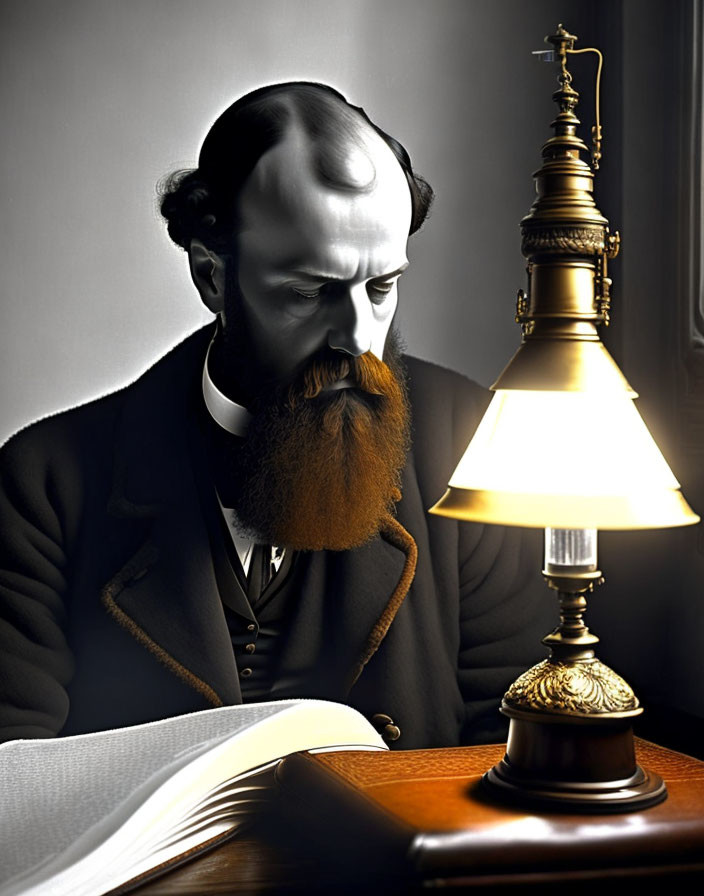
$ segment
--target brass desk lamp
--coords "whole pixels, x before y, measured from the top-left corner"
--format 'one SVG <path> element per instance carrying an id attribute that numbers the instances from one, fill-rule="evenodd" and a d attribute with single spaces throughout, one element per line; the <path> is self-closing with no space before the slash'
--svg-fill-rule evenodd
<path id="1" fill-rule="evenodd" d="M 483 783 L 504 798 L 580 811 L 625 811 L 653 805 L 667 796 L 663 780 L 636 765 L 631 721 L 643 711 L 629 685 L 594 656 L 595 638 L 582 621 L 587 595 L 602 579 L 597 564 L 596 530 L 652 528 L 693 524 L 700 520 L 683 499 L 679 485 L 634 406 L 635 393 L 599 339 L 597 326 L 608 323 L 611 281 L 607 274 L 607 260 L 617 254 L 620 242 L 593 201 L 593 169 L 582 157 L 588 148 L 576 134 L 578 93 L 572 88 L 566 58 L 573 53 L 595 52 L 601 61 L 599 50 L 574 50 L 576 38 L 561 26 L 545 40 L 555 49 L 541 52 L 560 65 L 559 89 L 552 95 L 560 111 L 551 125 L 555 132 L 542 147 L 543 167 L 535 174 L 537 197 L 528 215 L 521 221 L 523 255 L 527 258 L 528 291 L 518 293 L 516 320 L 522 327 L 521 345 L 493 386 L 495 395 L 434 513 L 477 522 L 545 528 L 545 578 L 560 600 L 560 625 L 543 639 L 552 655 L 517 678 L 504 697 L 501 710 L 511 719 L 506 757 L 486 774 Z M 597 74 L 597 110 L 592 165 L 596 170 L 600 155 L 599 78 Z"/>

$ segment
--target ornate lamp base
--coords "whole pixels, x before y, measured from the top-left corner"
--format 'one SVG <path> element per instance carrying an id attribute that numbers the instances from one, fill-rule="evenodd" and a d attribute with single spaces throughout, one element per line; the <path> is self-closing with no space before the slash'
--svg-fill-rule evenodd
<path id="1" fill-rule="evenodd" d="M 506 756 L 484 776 L 483 783 L 495 796 L 530 806 L 583 812 L 606 813 L 623 812 L 646 808 L 665 800 L 667 793 L 662 778 L 636 765 L 631 722 L 642 710 L 620 716 L 616 714 L 605 714 L 600 717 L 554 716 L 548 713 L 531 713 L 513 709 L 504 702 L 501 710 L 511 718 Z"/>
<path id="2" fill-rule="evenodd" d="M 586 607 L 585 595 L 602 576 L 597 569 L 586 572 L 557 574 L 552 571 L 544 573 L 551 588 L 559 592 L 561 622 L 557 629 L 542 640 L 553 650 L 550 657 L 523 673 L 506 692 L 500 710 L 511 719 L 506 756 L 483 777 L 484 786 L 498 797 L 525 804 L 582 812 L 623 812 L 646 808 L 662 801 L 668 796 L 663 779 L 641 768 L 636 762 L 631 721 L 643 711 L 628 683 L 595 657 L 593 648 L 599 639 L 588 631 L 581 618 Z"/>

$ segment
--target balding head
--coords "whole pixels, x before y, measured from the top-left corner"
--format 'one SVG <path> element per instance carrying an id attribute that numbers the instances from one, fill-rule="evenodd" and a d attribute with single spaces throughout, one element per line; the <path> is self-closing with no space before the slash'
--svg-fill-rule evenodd
<path id="1" fill-rule="evenodd" d="M 411 197 L 412 210 L 410 233 L 415 232 L 423 223 L 432 199 L 432 191 L 426 182 L 413 172 L 409 156 L 403 146 L 372 123 L 361 108 L 351 106 L 340 93 L 324 85 L 305 82 L 290 82 L 257 89 L 234 103 L 215 122 L 203 142 L 197 170 L 175 173 L 164 186 L 161 208 L 173 241 L 187 250 L 195 237 L 220 252 L 228 249 L 232 234 L 238 229 L 237 219 L 242 188 L 262 156 L 288 136 L 294 128 L 307 138 L 312 168 L 320 182 L 345 190 L 364 189 L 372 185 L 377 174 L 368 155 L 369 141 L 381 140 L 388 148 L 402 171 Z"/>
<path id="2" fill-rule="evenodd" d="M 270 253 L 281 247 L 282 253 L 294 254 L 293 244 L 308 240 L 309 248 L 299 254 L 309 256 L 314 246 L 329 243 L 341 248 L 349 238 L 355 239 L 364 231 L 367 239 L 382 245 L 390 239 L 388 232 L 391 223 L 394 242 L 404 245 L 411 226 L 412 208 L 411 197 L 404 174 L 389 146 L 361 119 L 351 122 L 345 133 L 331 127 L 314 138 L 300 120 L 293 118 L 289 123 L 284 137 L 260 158 L 240 192 L 237 216 L 238 241 L 255 229 L 266 230 Z M 292 246 L 290 251 L 282 248 L 286 245 Z"/>

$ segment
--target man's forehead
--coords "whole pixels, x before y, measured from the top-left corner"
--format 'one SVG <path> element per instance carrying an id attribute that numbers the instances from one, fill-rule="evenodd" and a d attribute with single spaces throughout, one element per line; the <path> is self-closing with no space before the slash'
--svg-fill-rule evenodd
<path id="1" fill-rule="evenodd" d="M 360 129 L 359 140 L 344 140 L 334 145 L 321 146 L 313 142 L 298 124 L 293 124 L 288 130 L 284 138 L 261 157 L 244 186 L 239 203 L 240 231 L 247 230 L 265 222 L 269 225 L 327 228 L 340 224 L 365 231 L 388 227 L 388 222 L 379 218 L 409 218 L 403 225 L 407 236 L 410 224 L 411 204 L 410 192 L 403 170 L 385 142 L 369 128 L 367 133 Z"/>

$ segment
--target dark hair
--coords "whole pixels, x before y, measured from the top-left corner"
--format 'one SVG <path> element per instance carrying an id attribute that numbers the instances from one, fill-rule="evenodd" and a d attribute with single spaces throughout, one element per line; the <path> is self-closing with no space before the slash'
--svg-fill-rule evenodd
<path id="1" fill-rule="evenodd" d="M 172 240 L 186 250 L 193 238 L 198 238 L 215 251 L 228 251 L 236 224 L 237 198 L 249 175 L 262 155 L 280 141 L 293 117 L 300 122 L 312 141 L 320 140 L 323 147 L 338 146 L 348 138 L 354 139 L 365 122 L 381 137 L 394 154 L 406 176 L 412 200 L 411 234 L 419 229 L 427 216 L 433 197 L 431 186 L 412 169 L 410 157 L 402 144 L 376 126 L 361 108 L 350 105 L 341 93 L 326 85 L 312 82 L 289 82 L 262 87 L 247 94 L 225 110 L 212 126 L 202 145 L 197 168 L 173 172 L 160 186 L 160 209 Z M 318 167 L 330 166 L 325 156 L 328 149 L 322 148 Z"/>

